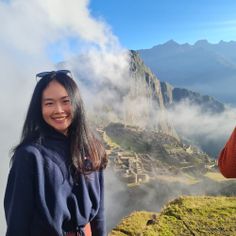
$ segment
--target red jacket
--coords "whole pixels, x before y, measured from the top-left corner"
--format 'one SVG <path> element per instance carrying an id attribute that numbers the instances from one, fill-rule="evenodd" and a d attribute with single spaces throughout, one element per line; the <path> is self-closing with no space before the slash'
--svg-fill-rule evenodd
<path id="1" fill-rule="evenodd" d="M 225 146 L 220 153 L 218 160 L 218 165 L 221 172 L 226 178 L 236 178 L 236 127 L 233 132 L 227 142 L 226 142 Z"/>

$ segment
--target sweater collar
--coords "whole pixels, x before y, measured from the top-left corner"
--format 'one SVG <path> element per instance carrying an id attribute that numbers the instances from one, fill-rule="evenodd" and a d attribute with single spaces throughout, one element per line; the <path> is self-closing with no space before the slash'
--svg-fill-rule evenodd
<path id="1" fill-rule="evenodd" d="M 59 140 L 64 141 L 65 141 L 69 139 L 67 136 L 60 132 L 59 132 L 52 127 L 48 125 L 46 125 L 43 129 L 42 131 L 43 137 L 52 139 L 56 141 L 56 140 L 61 141 Z"/>

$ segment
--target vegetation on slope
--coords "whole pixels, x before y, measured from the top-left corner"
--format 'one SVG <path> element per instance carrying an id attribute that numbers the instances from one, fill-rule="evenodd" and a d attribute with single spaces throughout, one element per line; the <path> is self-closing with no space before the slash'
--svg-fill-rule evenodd
<path id="1" fill-rule="evenodd" d="M 157 217 L 152 220 L 154 212 L 144 212 L 144 211 L 132 213 L 129 217 L 124 218 L 121 222 L 108 236 L 125 236 L 129 235 L 146 236 L 182 236 L 193 235 L 198 236 L 202 235 L 213 236 L 220 236 L 224 235 L 232 236 L 236 235 L 236 197 L 213 197 L 199 196 L 197 197 L 189 196 L 187 197 L 181 197 L 171 202 L 164 208 L 160 214 L 155 213 Z M 151 225 L 146 223 L 151 220 Z"/>
<path id="2" fill-rule="evenodd" d="M 158 160 L 162 165 L 166 165 L 168 168 L 172 167 L 178 172 L 182 172 L 199 175 L 206 172 L 206 166 L 212 164 L 212 163 L 206 153 L 200 152 L 197 148 L 190 146 L 185 145 L 177 139 L 169 135 L 165 134 L 161 132 L 156 132 L 148 130 L 142 130 L 137 127 L 126 126 L 120 123 L 110 123 L 104 130 L 106 134 L 107 139 L 109 139 L 109 144 L 115 145 L 121 148 L 126 151 L 130 151 L 139 154 L 147 154 L 151 156 L 154 160 Z"/>

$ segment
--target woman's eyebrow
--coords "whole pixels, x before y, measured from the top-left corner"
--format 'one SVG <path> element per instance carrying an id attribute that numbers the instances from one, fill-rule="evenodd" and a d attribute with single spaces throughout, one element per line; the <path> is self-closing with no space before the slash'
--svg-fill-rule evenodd
<path id="1" fill-rule="evenodd" d="M 69 98 L 69 96 L 64 96 L 59 99 L 62 99 Z"/>
<path id="2" fill-rule="evenodd" d="M 43 101 L 53 101 L 55 99 L 51 98 L 43 98 Z"/>
<path id="3" fill-rule="evenodd" d="M 49 97 L 47 98 L 43 98 L 43 101 L 52 101 L 57 100 Z M 61 100 L 69 98 L 69 96 L 62 96 L 64 97 L 60 97 L 59 100 Z"/>

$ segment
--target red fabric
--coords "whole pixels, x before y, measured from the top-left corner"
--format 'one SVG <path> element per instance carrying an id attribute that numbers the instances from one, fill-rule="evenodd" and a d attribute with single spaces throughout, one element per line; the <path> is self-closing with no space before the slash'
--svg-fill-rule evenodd
<path id="1" fill-rule="evenodd" d="M 90 224 L 87 224 L 85 227 L 84 232 L 85 230 L 85 235 L 88 236 L 92 236 L 92 234 Z"/>
<path id="2" fill-rule="evenodd" d="M 88 224 L 90 223 L 86 224 L 84 229 L 85 235 L 86 236 L 92 236 L 90 224 Z M 70 232 L 65 235 L 67 236 L 76 236 L 76 233 L 74 232 Z"/>
<path id="3" fill-rule="evenodd" d="M 66 233 L 66 236 L 76 236 L 76 233 L 74 232 L 70 232 Z"/>
<path id="4" fill-rule="evenodd" d="M 226 178 L 236 178 L 236 127 L 233 132 L 227 142 L 225 146 L 220 153 L 218 160 L 218 165 L 221 172 Z"/>

